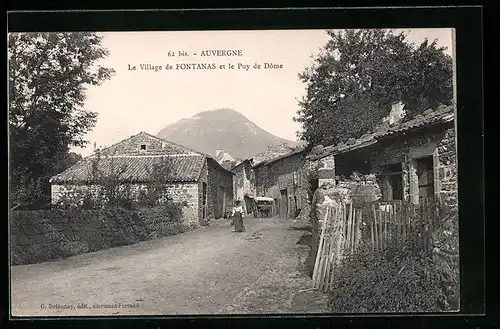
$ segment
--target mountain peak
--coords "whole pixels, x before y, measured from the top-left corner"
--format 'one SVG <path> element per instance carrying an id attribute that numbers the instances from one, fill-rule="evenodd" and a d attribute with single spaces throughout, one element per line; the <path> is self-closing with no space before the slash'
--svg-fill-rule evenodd
<path id="1" fill-rule="evenodd" d="M 224 149 L 234 158 L 248 158 L 260 153 L 267 152 L 270 146 L 284 144 L 294 146 L 298 143 L 275 136 L 259 127 L 243 115 L 235 110 L 227 108 L 219 108 L 198 113 L 190 118 L 182 119 L 162 129 L 157 136 L 198 151 L 216 156 L 216 151 Z"/>
<path id="2" fill-rule="evenodd" d="M 233 120 L 237 120 L 248 121 L 248 120 L 245 116 L 238 112 L 232 109 L 226 108 L 218 108 L 220 109 L 209 110 L 198 113 L 191 117 L 193 119 L 214 119 Z"/>

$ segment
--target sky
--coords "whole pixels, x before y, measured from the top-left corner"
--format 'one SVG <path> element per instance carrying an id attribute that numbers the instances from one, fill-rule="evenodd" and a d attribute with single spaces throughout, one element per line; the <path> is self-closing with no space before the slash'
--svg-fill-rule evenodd
<path id="1" fill-rule="evenodd" d="M 99 86 L 89 86 L 84 108 L 98 113 L 98 121 L 94 129 L 84 137 L 91 143 L 84 149 L 78 148 L 71 150 L 86 156 L 92 153 L 94 142 L 99 147 L 111 145 L 142 131 L 156 135 L 162 128 L 183 118 L 188 118 L 202 111 L 220 108 L 228 108 L 238 111 L 260 127 L 277 136 L 295 141 L 300 125 L 292 120 L 299 108 L 298 101 L 305 93 L 305 86 L 298 78 L 299 73 L 312 64 L 313 58 L 327 42 L 328 36 L 324 30 L 256 30 L 250 31 L 180 31 L 158 32 L 111 32 L 99 33 L 103 38 L 103 46 L 109 50 L 109 56 L 98 63 L 102 66 L 112 68 L 117 72 L 113 77 Z M 452 50 L 452 29 L 407 29 L 409 42 L 421 43 L 426 37 L 430 40 L 438 39 L 438 44 L 446 47 L 449 55 Z M 212 70 L 175 69 L 181 63 L 215 63 L 217 68 Z M 232 50 L 241 51 L 241 56 L 201 56 L 202 52 L 210 50 Z M 142 70 L 140 64 L 152 67 L 161 66 L 162 70 Z M 264 69 L 265 63 L 281 66 L 282 68 Z M 250 65 L 250 69 L 238 68 L 238 64 Z M 254 64 L 261 64 L 261 69 L 253 69 Z M 179 52 L 185 52 L 190 56 L 179 56 Z M 228 67 L 229 63 L 234 64 L 234 70 Z M 165 69 L 170 64 L 173 69 Z"/>

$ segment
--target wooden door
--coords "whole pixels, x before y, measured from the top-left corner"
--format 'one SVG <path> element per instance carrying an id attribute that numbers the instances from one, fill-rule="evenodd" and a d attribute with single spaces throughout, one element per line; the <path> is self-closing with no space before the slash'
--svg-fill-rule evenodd
<path id="1" fill-rule="evenodd" d="M 207 185 L 204 181 L 202 184 L 202 219 L 208 218 L 207 217 Z"/>
<path id="2" fill-rule="evenodd" d="M 288 210 L 288 194 L 286 189 L 280 191 L 281 195 L 280 200 L 280 211 L 279 211 L 281 219 L 285 219 L 287 218 Z"/>

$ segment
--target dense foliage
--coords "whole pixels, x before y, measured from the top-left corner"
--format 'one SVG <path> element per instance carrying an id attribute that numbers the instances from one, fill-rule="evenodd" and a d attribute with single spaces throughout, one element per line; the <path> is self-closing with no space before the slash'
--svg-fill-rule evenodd
<path id="1" fill-rule="evenodd" d="M 374 128 L 389 113 L 392 102 L 402 100 L 409 118 L 430 108 L 434 109 L 440 104 L 450 104 L 452 97 L 452 60 L 437 43 L 426 40 L 417 46 L 409 43 L 405 34 L 381 29 L 359 30 L 327 31 L 330 39 L 320 54 L 316 57 L 313 65 L 298 76 L 306 84 L 307 94 L 300 102 L 300 108 L 294 120 L 302 124 L 301 138 L 309 143 L 327 145 L 345 141 L 350 138 L 357 138 Z"/>
<path id="2" fill-rule="evenodd" d="M 182 208 L 186 204 L 179 204 L 175 203 L 169 198 L 167 182 L 171 173 L 171 169 L 170 165 L 163 157 L 151 166 L 144 167 L 151 181 L 136 192 L 131 182 L 127 181 L 125 174 L 127 166 L 118 166 L 115 162 L 115 157 L 107 155 L 103 156 L 98 150 L 95 154 L 87 161 L 91 162 L 90 170 L 88 174 L 87 185 L 70 193 L 63 195 L 55 206 L 61 208 L 99 209 L 104 208 L 123 208 L 131 210 L 147 207 L 152 207 L 161 206 L 171 212 L 169 217 L 178 218 L 182 217 Z"/>
<path id="3" fill-rule="evenodd" d="M 363 313 L 402 312 L 433 312 L 458 310 L 460 306 L 460 286 L 458 213 L 457 208 L 439 204 L 437 208 L 438 216 L 434 222 L 435 226 L 431 238 L 432 248 L 426 250 L 418 237 L 418 232 L 426 232 L 428 228 L 418 225 L 413 228 L 413 233 L 407 241 L 389 241 L 387 248 L 383 251 L 374 251 L 369 243 L 363 243 L 353 255 L 347 257 L 335 271 L 333 285 L 329 303 L 333 312 L 344 313 L 358 312 Z M 370 237 L 366 236 L 363 241 L 369 241 Z M 417 218 L 413 221 L 420 222 Z"/>
<path id="4" fill-rule="evenodd" d="M 432 312 L 445 311 L 446 298 L 440 284 L 439 271 L 430 254 L 408 242 L 404 247 L 400 245 L 393 245 L 383 252 L 373 251 L 367 245 L 353 255 L 344 260 L 341 266 L 335 273 L 333 285 L 330 295 L 329 305 L 333 313 L 381 313 Z"/>
<path id="5" fill-rule="evenodd" d="M 74 163 L 68 160 L 68 152 L 71 146 L 82 146 L 87 143 L 83 138 L 86 133 L 95 126 L 97 114 L 83 108 L 86 97 L 86 88 L 90 85 L 99 85 L 113 75 L 114 71 L 98 65 L 99 61 L 107 56 L 108 52 L 101 44 L 102 38 L 94 33 L 86 32 L 76 33 L 12 33 L 8 35 L 9 95 L 10 191 L 12 205 L 27 204 L 42 204 L 50 201 L 50 187 L 48 179 Z"/>

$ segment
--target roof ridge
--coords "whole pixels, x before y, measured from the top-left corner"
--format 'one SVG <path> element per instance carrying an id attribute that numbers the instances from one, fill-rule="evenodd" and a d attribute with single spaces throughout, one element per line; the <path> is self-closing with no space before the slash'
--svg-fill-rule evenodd
<path id="1" fill-rule="evenodd" d="M 142 134 L 162 142 L 165 142 L 173 146 L 181 148 L 194 153 L 201 154 L 201 153 L 195 150 L 189 148 L 185 146 L 172 142 L 160 137 L 156 136 L 144 131 L 142 131 L 122 140 L 111 145 L 101 150 L 94 152 L 90 155 L 87 158 L 92 156 L 98 153 L 101 153 L 119 144 L 129 140 Z"/>
<path id="2" fill-rule="evenodd" d="M 143 132 L 146 134 L 159 140 L 163 142 L 166 142 L 174 146 L 176 146 L 185 149 L 194 153 L 200 154 L 203 155 L 204 153 L 190 148 L 185 146 L 168 140 L 161 137 L 155 136 L 146 132 Z"/>
<path id="3" fill-rule="evenodd" d="M 429 120 L 426 124 L 432 124 L 444 119 L 449 115 L 455 116 L 455 104 L 446 105 L 442 104 L 431 109 L 428 109 L 413 116 L 412 117 L 397 123 L 392 126 L 388 126 L 384 121 L 375 126 L 372 130 L 365 132 L 359 137 L 355 139 L 356 143 L 358 141 L 364 140 L 363 143 L 367 143 L 385 136 L 390 135 L 399 131 L 403 128 L 408 129 L 416 128 L 412 125 L 415 122 Z M 347 146 L 347 141 L 342 141 L 337 143 L 325 146 L 325 148 L 331 148 L 331 150 L 325 154 L 315 156 L 313 158 L 326 156 L 332 153 L 335 148 L 338 152 L 339 147 Z M 430 113 L 429 110 L 433 110 Z"/>
<path id="4" fill-rule="evenodd" d="M 172 172 L 175 176 L 173 177 L 187 177 L 196 176 L 196 180 L 198 180 L 203 167 L 205 157 L 201 155 L 174 156 L 166 155 L 162 157 L 172 163 Z M 88 159 L 81 161 L 62 172 L 51 177 L 49 181 L 51 183 L 59 183 L 75 181 L 85 181 L 84 177 L 92 164 L 92 159 Z M 107 157 L 103 159 L 104 161 L 99 164 L 103 170 L 109 167 L 112 160 L 116 159 L 118 165 L 127 165 L 127 172 L 136 172 L 142 164 L 152 164 L 161 157 L 149 156 L 133 156 L 131 157 Z M 173 181 L 182 181 L 184 178 L 174 178 Z M 191 173 L 189 174 L 186 170 L 187 170 Z M 139 174 L 140 176 L 144 174 Z"/>

